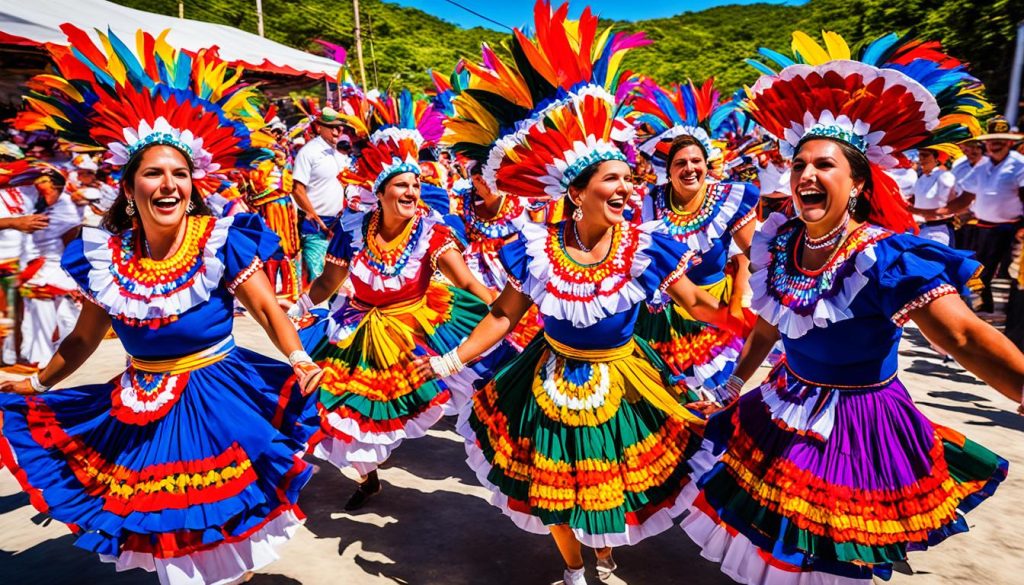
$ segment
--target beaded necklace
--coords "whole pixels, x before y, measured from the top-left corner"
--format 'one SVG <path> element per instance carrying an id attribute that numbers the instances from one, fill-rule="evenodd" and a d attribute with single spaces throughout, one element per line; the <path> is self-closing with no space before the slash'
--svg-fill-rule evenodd
<path id="1" fill-rule="evenodd" d="M 386 277 L 394 277 L 401 273 L 410 259 L 414 247 L 413 243 L 418 241 L 422 231 L 421 215 L 417 213 L 407 224 L 400 235 L 382 247 L 377 243 L 376 238 L 379 232 L 379 227 L 381 211 L 377 209 L 372 215 L 367 229 L 365 251 L 367 264 L 377 272 Z"/>
<path id="2" fill-rule="evenodd" d="M 497 239 L 504 239 L 516 232 L 515 226 L 510 221 L 522 214 L 523 209 L 517 197 L 504 197 L 497 213 L 490 219 L 484 219 L 477 214 L 473 199 L 473 189 L 467 189 L 462 196 L 463 215 L 467 226 L 467 236 L 470 241 L 475 241 Z"/>
<path id="3" fill-rule="evenodd" d="M 797 257 L 804 235 L 804 228 L 794 225 L 777 235 L 769 244 L 770 262 L 766 268 L 768 292 L 782 304 L 800 314 L 811 313 L 820 299 L 833 297 L 841 291 L 843 280 L 856 270 L 854 256 L 870 246 L 893 234 L 885 229 L 867 224 L 863 224 L 854 230 L 836 248 L 829 260 L 818 270 L 805 270 L 799 264 Z"/>
<path id="4" fill-rule="evenodd" d="M 676 239 L 684 239 L 696 232 L 703 230 L 709 221 L 717 216 L 732 187 L 732 183 L 716 183 L 706 188 L 704 197 L 699 208 L 692 212 L 682 212 L 674 210 L 674 204 L 671 200 L 671 193 L 667 186 L 662 189 L 657 200 L 659 202 L 658 211 L 669 235 Z"/>
<path id="5" fill-rule="evenodd" d="M 551 277 L 546 284 L 546 289 L 560 299 L 575 301 L 588 301 L 600 296 L 608 296 L 616 293 L 630 281 L 631 277 L 630 269 L 639 244 L 635 227 L 618 224 L 614 226 L 608 254 L 601 261 L 591 264 L 582 264 L 571 257 L 566 248 L 565 240 L 566 222 L 549 228 L 546 252 L 552 271 Z"/>
<path id="6" fill-rule="evenodd" d="M 186 216 L 186 231 L 182 242 L 177 251 L 166 259 L 158 260 L 146 257 L 142 252 L 144 243 L 135 229 L 129 230 L 111 239 L 112 260 L 111 272 L 120 287 L 128 296 L 132 296 L 141 286 L 151 289 L 148 298 L 166 296 L 191 285 L 203 266 L 203 251 L 215 225 L 214 218 L 207 216 Z"/>

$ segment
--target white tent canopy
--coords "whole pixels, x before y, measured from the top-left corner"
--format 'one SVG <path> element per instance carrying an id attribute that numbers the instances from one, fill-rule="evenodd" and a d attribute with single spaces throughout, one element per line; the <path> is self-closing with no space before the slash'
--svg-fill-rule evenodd
<path id="1" fill-rule="evenodd" d="M 320 78 L 335 78 L 340 64 L 330 59 L 310 54 L 228 26 L 150 13 L 122 6 L 103 0 L 0 0 L 0 38 L 16 37 L 36 44 L 51 43 L 68 45 L 67 38 L 59 27 L 68 22 L 94 35 L 94 28 L 106 32 L 108 28 L 133 47 L 136 30 L 141 29 L 155 35 L 166 29 L 171 29 L 166 39 L 171 45 L 192 52 L 215 45 L 219 48 L 220 57 L 229 63 L 255 70 Z"/>

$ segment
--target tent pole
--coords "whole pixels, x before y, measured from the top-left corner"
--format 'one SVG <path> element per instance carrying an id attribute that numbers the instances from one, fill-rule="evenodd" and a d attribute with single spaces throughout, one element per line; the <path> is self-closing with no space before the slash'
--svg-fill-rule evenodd
<path id="1" fill-rule="evenodd" d="M 364 91 L 368 86 L 363 58 L 359 9 L 359 0 L 353 0 L 354 22 L 354 31 L 356 50 L 360 71 L 360 77 Z"/>
<path id="2" fill-rule="evenodd" d="M 262 5 L 262 0 L 256 0 L 256 5 L 257 27 L 259 36 L 265 37 L 264 31 L 264 27 Z"/>

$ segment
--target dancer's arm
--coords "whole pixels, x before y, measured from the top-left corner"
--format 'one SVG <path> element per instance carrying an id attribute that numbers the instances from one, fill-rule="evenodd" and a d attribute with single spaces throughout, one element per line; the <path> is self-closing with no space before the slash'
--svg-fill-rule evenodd
<path id="1" fill-rule="evenodd" d="M 476 278 L 468 267 L 462 254 L 456 249 L 450 249 L 442 254 L 437 260 L 438 267 L 445 276 L 455 286 L 469 292 L 486 303 L 491 305 L 499 295 L 485 286 Z"/>
<path id="2" fill-rule="evenodd" d="M 348 266 L 340 266 L 330 262 L 326 262 L 322 274 L 315 279 L 311 285 L 308 293 L 308 297 L 314 306 L 317 305 L 331 297 L 338 289 L 348 275 Z"/>
<path id="3" fill-rule="evenodd" d="M 265 272 L 261 270 L 256 272 L 235 289 L 235 295 L 248 311 L 250 316 L 265 330 L 270 339 L 279 350 L 288 357 L 298 378 L 303 394 L 308 394 L 318 386 L 323 373 L 304 351 L 295 328 L 279 305 L 273 288 Z"/>
<path id="4" fill-rule="evenodd" d="M 743 346 L 733 375 L 741 379 L 744 383 L 750 379 L 765 360 L 780 337 L 779 333 L 776 327 L 763 319 L 759 317 Z"/>
<path id="5" fill-rule="evenodd" d="M 733 329 L 735 320 L 730 318 L 727 306 L 723 305 L 714 297 L 702 288 L 696 285 L 687 277 L 683 276 L 671 284 L 665 291 L 677 305 L 683 308 L 691 315 L 701 321 L 726 329 Z"/>
<path id="6" fill-rule="evenodd" d="M 469 363 L 497 344 L 514 329 L 529 309 L 532 303 L 528 296 L 510 287 L 506 286 L 491 306 L 491 312 L 483 318 L 466 339 L 455 351 L 462 364 Z M 414 369 L 426 379 L 436 378 L 436 374 L 430 364 L 428 356 L 421 356 L 414 361 Z"/>
<path id="7" fill-rule="evenodd" d="M 1024 354 L 1007 338 L 993 327 L 977 317 L 958 295 L 941 296 L 928 304 L 909 313 L 909 318 L 916 323 L 927 338 L 954 357 L 963 366 L 1001 393 L 1020 404 L 1024 385 Z"/>
<path id="8" fill-rule="evenodd" d="M 83 305 L 82 310 L 73 330 L 60 344 L 51 360 L 38 374 L 38 379 L 41 385 L 51 387 L 62 381 L 77 370 L 95 351 L 111 326 L 110 316 L 96 304 L 86 301 Z M 20 394 L 31 394 L 35 393 L 28 379 L 16 381 L 7 381 L 0 384 L 0 392 L 12 392 Z"/>

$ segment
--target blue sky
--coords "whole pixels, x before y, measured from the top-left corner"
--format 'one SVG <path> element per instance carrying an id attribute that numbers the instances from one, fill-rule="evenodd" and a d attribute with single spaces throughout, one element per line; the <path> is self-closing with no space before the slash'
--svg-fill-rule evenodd
<path id="1" fill-rule="evenodd" d="M 618 20 L 635 20 L 671 16 L 686 11 L 698 11 L 709 7 L 732 4 L 749 4 L 759 2 L 779 4 L 803 4 L 803 0 L 641 0 L 570 0 L 570 15 L 578 15 L 588 3 L 594 12 L 603 17 Z M 534 0 L 453 0 L 458 4 L 510 27 L 520 27 L 531 23 Z M 498 30 L 504 29 L 444 0 L 384 0 L 397 4 L 416 8 L 463 27 L 481 26 Z M 554 6 L 563 0 L 552 0 Z"/>

